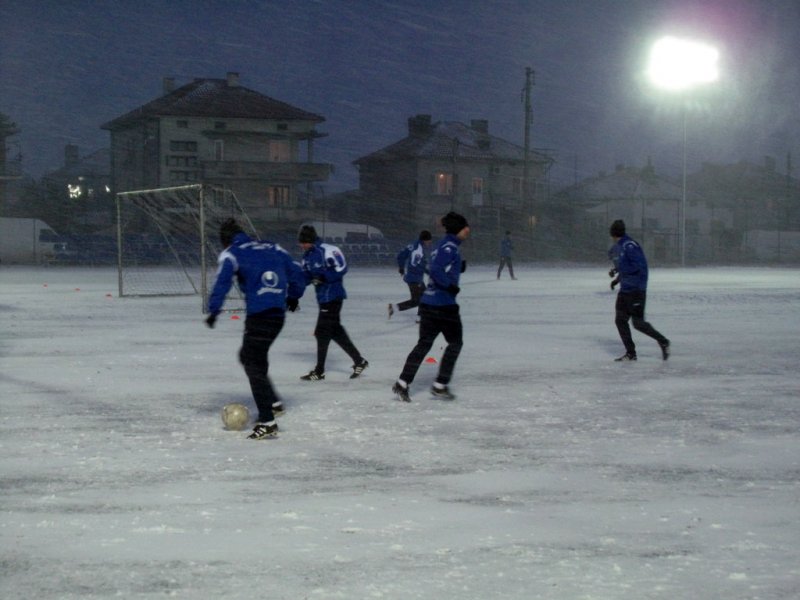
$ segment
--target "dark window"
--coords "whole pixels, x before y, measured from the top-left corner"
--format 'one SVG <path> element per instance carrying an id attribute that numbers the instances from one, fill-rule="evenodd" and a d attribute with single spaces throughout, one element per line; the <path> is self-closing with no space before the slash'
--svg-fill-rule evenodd
<path id="1" fill-rule="evenodd" d="M 191 141 L 170 141 L 170 151 L 175 152 L 197 152 L 197 142 Z"/>

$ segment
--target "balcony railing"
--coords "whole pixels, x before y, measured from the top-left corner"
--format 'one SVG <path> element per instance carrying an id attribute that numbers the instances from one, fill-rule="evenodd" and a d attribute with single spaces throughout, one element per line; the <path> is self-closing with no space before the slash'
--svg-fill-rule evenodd
<path id="1" fill-rule="evenodd" d="M 228 180 L 245 179 L 280 182 L 285 183 L 299 183 L 311 181 L 324 181 L 328 179 L 332 169 L 332 165 L 325 163 L 249 161 L 201 161 L 203 179 L 207 181 L 212 180 Z"/>

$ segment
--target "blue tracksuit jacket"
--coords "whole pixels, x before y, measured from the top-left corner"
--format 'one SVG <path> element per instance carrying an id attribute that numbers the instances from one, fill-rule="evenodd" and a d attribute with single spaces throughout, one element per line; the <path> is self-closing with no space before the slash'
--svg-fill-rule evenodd
<path id="1" fill-rule="evenodd" d="M 639 244 L 626 234 L 609 250 L 609 256 L 612 260 L 620 276 L 620 292 L 646 291 L 648 280 L 648 265 L 643 251 Z"/>
<path id="2" fill-rule="evenodd" d="M 301 268 L 284 249 L 274 243 L 252 239 L 244 233 L 238 233 L 230 246 L 219 254 L 217 277 L 209 300 L 208 311 L 212 314 L 219 314 L 235 279 L 245 298 L 247 315 L 255 314 L 270 309 L 285 310 L 286 297 L 301 298 L 305 290 L 305 282 Z"/>
<path id="3" fill-rule="evenodd" d="M 500 241 L 500 257 L 511 258 L 513 249 L 513 244 L 512 240 L 507 237 Z"/>
<path id="4" fill-rule="evenodd" d="M 460 250 L 461 240 L 452 234 L 447 234 L 439 243 L 436 248 L 431 254 L 428 285 L 421 299 L 422 304 L 441 306 L 456 304 L 455 296 L 446 290 L 451 285 L 458 286 L 461 272 L 461 260 Z"/>
<path id="5" fill-rule="evenodd" d="M 424 275 L 426 271 L 427 262 L 424 244 L 421 240 L 417 240 L 414 242 L 410 243 L 397 254 L 396 260 L 399 268 L 403 268 L 405 272 L 403 278 L 404 282 L 411 284 L 424 282 Z"/>
<path id="6" fill-rule="evenodd" d="M 341 299 L 345 299 L 347 295 L 343 284 L 343 278 L 349 269 L 345 258 L 340 249 L 332 244 L 324 243 L 318 240 L 315 244 L 304 253 L 302 260 L 302 268 L 305 278 L 305 284 L 314 284 L 318 303 L 322 304 Z"/>

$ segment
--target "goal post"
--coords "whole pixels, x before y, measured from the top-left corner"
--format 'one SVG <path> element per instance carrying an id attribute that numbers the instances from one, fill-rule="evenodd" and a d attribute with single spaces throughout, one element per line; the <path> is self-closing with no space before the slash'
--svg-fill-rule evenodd
<path id="1" fill-rule="evenodd" d="M 252 222 L 242 208 L 233 192 L 227 188 L 205 184 L 120 192 L 116 196 L 117 220 L 118 279 L 119 296 L 163 296 L 200 295 L 205 312 L 221 246 L 219 239 L 219 226 L 226 218 L 235 218 L 246 232 L 258 237 Z M 241 297 L 232 291 L 231 303 L 226 303 L 229 309 L 242 308 Z"/>

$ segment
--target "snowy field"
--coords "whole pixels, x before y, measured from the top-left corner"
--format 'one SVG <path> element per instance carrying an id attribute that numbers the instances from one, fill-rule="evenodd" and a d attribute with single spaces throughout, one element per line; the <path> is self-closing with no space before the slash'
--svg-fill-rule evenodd
<path id="1" fill-rule="evenodd" d="M 652 270 L 647 317 L 673 342 L 673 358 L 663 363 L 656 343 L 635 331 L 639 362 L 614 363 L 623 350 L 613 323 L 613 298 L 605 268 L 517 267 L 519 281 L 495 280 L 494 265 L 471 267 L 463 277 L 460 297 L 466 341 L 451 387 L 459 396 L 455 402 L 434 401 L 427 392 L 437 365 L 424 364 L 412 388 L 413 404 L 397 402 L 389 390 L 416 338 L 413 314 L 386 317 L 385 304 L 405 299 L 407 290 L 393 269 L 354 269 L 348 276 L 343 323 L 371 365 L 360 380 L 349 381 L 350 360 L 332 345 L 325 382 L 298 381 L 314 365 L 316 304 L 309 290 L 271 352 L 273 381 L 288 407 L 276 440 L 254 442 L 221 427 L 220 408 L 231 400 L 253 404 L 237 356 L 243 321 L 224 316 L 213 331 L 203 325 L 199 298 L 117 298 L 115 270 L 0 268 L 0 595 L 3 599 L 192 598 L 349 599 L 768 600 L 800 598 L 800 278 L 796 269 L 705 268 Z"/>

